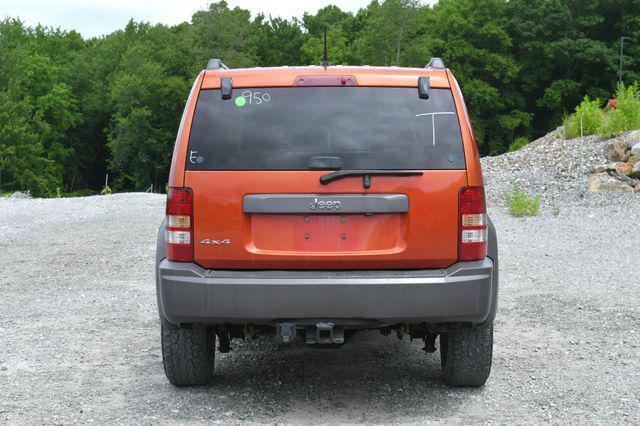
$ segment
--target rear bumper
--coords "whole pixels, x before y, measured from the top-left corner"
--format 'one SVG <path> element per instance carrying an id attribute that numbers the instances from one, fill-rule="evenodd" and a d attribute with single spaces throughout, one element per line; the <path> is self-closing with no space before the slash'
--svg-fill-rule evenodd
<path id="1" fill-rule="evenodd" d="M 424 270 L 361 271 L 234 271 L 206 270 L 195 264 L 172 262 L 166 259 L 159 261 L 157 269 L 158 304 L 161 316 L 172 324 L 191 323 L 274 324 L 278 322 L 294 321 L 298 323 L 317 320 L 330 320 L 336 324 L 381 326 L 402 323 L 410 324 L 463 322 L 477 325 L 493 321 L 497 296 L 497 266 L 492 259 L 486 257 L 483 261 L 457 263 L 446 269 Z"/>

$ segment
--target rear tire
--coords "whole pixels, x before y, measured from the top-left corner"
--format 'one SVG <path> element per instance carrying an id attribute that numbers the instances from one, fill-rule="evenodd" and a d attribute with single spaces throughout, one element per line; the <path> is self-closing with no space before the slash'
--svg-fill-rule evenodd
<path id="1" fill-rule="evenodd" d="M 440 333 L 440 349 L 443 378 L 448 385 L 454 386 L 477 387 L 484 385 L 490 374 L 492 360 L 493 338 L 493 324 L 483 328 L 452 328 L 446 333 Z"/>
<path id="2" fill-rule="evenodd" d="M 208 384 L 213 380 L 215 348 L 215 334 L 213 329 L 196 323 L 190 327 L 178 327 L 161 321 L 161 343 L 165 373 L 170 383 L 175 386 L 195 386 Z"/>

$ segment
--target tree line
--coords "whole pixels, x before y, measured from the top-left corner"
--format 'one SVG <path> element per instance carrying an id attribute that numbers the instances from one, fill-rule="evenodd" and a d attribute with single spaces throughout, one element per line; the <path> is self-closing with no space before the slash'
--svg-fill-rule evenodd
<path id="1" fill-rule="evenodd" d="M 240 67 L 319 64 L 322 58 L 324 27 L 328 28 L 328 54 L 331 64 L 423 67 L 432 56 L 442 57 L 461 83 L 482 154 L 504 153 L 516 138 L 535 138 L 558 126 L 585 96 L 606 101 L 614 91 L 618 80 L 620 37 L 626 36 L 623 80 L 629 83 L 640 80 L 640 0 L 441 0 L 431 7 L 414 0 L 375 0 L 354 14 L 330 5 L 296 20 L 252 15 L 247 11 L 220 1 L 194 14 L 191 21 L 173 26 L 130 21 L 125 28 L 102 37 L 83 39 L 78 32 L 38 26 L 29 28 L 17 17 L 0 20 L 0 191 L 28 190 L 37 197 L 101 190 L 107 172 L 115 190 L 164 189 L 173 145 L 184 105 L 193 80 L 211 57 L 221 58 L 232 68 Z"/>

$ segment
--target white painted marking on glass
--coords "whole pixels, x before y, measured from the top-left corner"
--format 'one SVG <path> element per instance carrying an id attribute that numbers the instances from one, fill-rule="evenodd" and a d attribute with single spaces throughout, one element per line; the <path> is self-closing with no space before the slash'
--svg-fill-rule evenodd
<path id="1" fill-rule="evenodd" d="M 432 113 L 426 113 L 416 114 L 416 117 L 423 116 L 431 116 L 432 120 L 432 132 L 433 146 L 437 145 L 436 144 L 435 120 L 435 115 L 454 115 L 457 113 L 453 112 L 434 112 Z"/>
<path id="2" fill-rule="evenodd" d="M 455 115 L 455 112 L 436 112 L 432 113 L 426 113 L 416 114 L 416 117 L 422 116 L 435 115 Z"/>
<path id="3" fill-rule="evenodd" d="M 437 145 L 436 144 L 436 140 L 435 123 L 435 114 L 431 116 L 432 118 L 432 134 L 433 146 Z"/>

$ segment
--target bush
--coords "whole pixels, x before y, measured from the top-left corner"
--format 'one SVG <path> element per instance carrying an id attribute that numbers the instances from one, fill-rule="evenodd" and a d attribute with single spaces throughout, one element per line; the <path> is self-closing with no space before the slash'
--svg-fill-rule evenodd
<path id="1" fill-rule="evenodd" d="M 520 217 L 523 216 L 536 216 L 539 212 L 540 197 L 538 196 L 531 198 L 521 191 L 519 184 L 516 180 L 514 184 L 513 194 L 505 193 L 504 196 L 509 212 L 514 216 Z"/>
<path id="2" fill-rule="evenodd" d="M 565 138 L 570 139 L 581 136 L 581 116 L 582 118 L 582 134 L 586 136 L 595 134 L 599 132 L 603 125 L 605 118 L 604 110 L 600 108 L 600 100 L 592 100 L 586 95 L 582 102 L 576 107 L 575 112 L 564 119 L 564 126 Z"/>
<path id="3" fill-rule="evenodd" d="M 105 185 L 103 189 L 101 190 L 100 194 L 103 195 L 107 195 L 112 194 L 112 190 L 109 185 Z"/>
<path id="4" fill-rule="evenodd" d="M 617 107 L 611 110 L 606 114 L 605 119 L 598 132 L 601 136 L 610 137 L 627 131 L 640 129 L 640 103 L 638 87 L 634 85 L 625 88 L 624 84 L 619 84 L 616 93 L 615 97 L 617 101 Z"/>
<path id="5" fill-rule="evenodd" d="M 508 152 L 512 152 L 517 151 L 524 147 L 525 146 L 530 143 L 529 139 L 525 137 L 518 137 L 509 145 L 508 150 Z"/>

